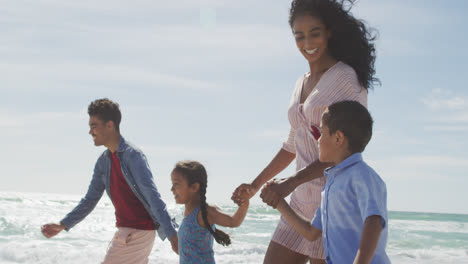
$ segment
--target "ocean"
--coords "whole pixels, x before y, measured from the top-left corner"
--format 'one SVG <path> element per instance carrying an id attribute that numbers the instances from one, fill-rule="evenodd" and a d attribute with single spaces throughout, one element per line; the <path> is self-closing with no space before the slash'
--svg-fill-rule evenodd
<path id="1" fill-rule="evenodd" d="M 0 192 L 0 264 L 27 263 L 35 264 L 72 263 L 100 263 L 104 256 L 109 243 L 115 231 L 114 209 L 108 197 L 102 200 L 88 217 L 69 232 L 64 231 L 52 239 L 47 239 L 39 232 L 42 224 L 58 221 L 76 205 L 81 197 L 65 195 Z M 393 263 L 423 264 L 442 263 L 468 263 L 468 215 L 406 212 L 398 212 L 390 211 L 389 216 L 389 240 L 387 246 L 387 252 Z M 226 248 L 215 243 L 214 251 L 217 263 L 261 263 L 271 236 L 279 219 L 279 212 L 263 205 L 251 205 L 247 216 L 241 227 L 234 229 L 222 228 L 232 235 L 232 245 Z M 150 263 L 178 263 L 178 256 L 172 252 L 169 242 L 157 239 L 150 257 Z M 169 212 L 180 223 L 183 216 L 183 206 L 168 203 Z M 229 212 L 236 210 L 234 205 L 217 205 Z"/>

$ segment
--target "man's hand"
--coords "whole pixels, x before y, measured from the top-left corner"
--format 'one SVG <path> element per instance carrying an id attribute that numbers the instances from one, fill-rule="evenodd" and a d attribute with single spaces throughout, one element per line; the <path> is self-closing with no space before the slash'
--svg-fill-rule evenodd
<path id="1" fill-rule="evenodd" d="M 178 237 L 176 233 L 175 235 L 174 235 L 170 238 L 169 238 L 172 248 L 173 251 L 177 254 L 179 254 L 178 247 Z"/>
<path id="2" fill-rule="evenodd" d="M 267 183 L 267 185 L 263 188 L 261 193 L 260 196 L 262 198 L 263 202 L 274 208 L 276 208 L 280 200 L 285 198 L 286 197 L 294 190 L 294 186 L 291 184 L 290 179 L 292 178 L 285 178 L 283 179 L 275 179 Z"/>
<path id="3" fill-rule="evenodd" d="M 51 224 L 46 224 L 41 227 L 41 231 L 45 237 L 50 238 L 56 235 L 66 228 L 66 226 L 61 223 L 60 224 L 50 223 Z"/>
<path id="4" fill-rule="evenodd" d="M 258 190 L 251 184 L 244 184 L 246 183 L 242 184 L 238 187 L 236 189 L 233 193 L 231 198 L 236 204 L 240 206 L 241 205 L 254 196 Z"/>

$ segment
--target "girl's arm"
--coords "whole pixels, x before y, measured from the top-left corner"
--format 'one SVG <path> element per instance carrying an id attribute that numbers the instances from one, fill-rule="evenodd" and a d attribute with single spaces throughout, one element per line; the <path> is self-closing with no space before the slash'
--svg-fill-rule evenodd
<path id="1" fill-rule="evenodd" d="M 295 158 L 295 154 L 287 151 L 282 148 L 276 155 L 272 160 L 256 178 L 249 184 L 245 183 L 240 185 L 233 193 L 232 200 L 238 204 L 242 203 L 246 200 L 241 198 L 241 192 L 247 191 L 249 194 L 249 198 L 253 197 L 260 188 L 264 184 L 275 176 L 287 167 Z"/>
<path id="2" fill-rule="evenodd" d="M 274 208 L 276 208 L 278 202 L 279 202 L 278 198 L 284 198 L 290 194 L 296 187 L 304 183 L 324 176 L 323 172 L 325 168 L 332 166 L 330 163 L 323 163 L 317 160 L 310 164 L 306 167 L 296 172 L 293 176 L 283 179 L 271 181 L 262 191 L 260 196 L 263 201 Z"/>
<path id="3" fill-rule="evenodd" d="M 367 218 L 364 224 L 360 243 L 359 248 L 354 261 L 354 264 L 366 264 L 370 263 L 373 257 L 375 252 L 378 245 L 379 239 L 382 229 L 381 216 L 377 215 L 372 215 Z"/>
<path id="4" fill-rule="evenodd" d="M 314 241 L 321 237 L 322 231 L 312 225 L 310 221 L 305 218 L 299 213 L 297 212 L 288 205 L 284 199 L 281 199 L 278 204 L 277 208 L 291 226 L 300 234 L 305 238 L 310 241 Z"/>
<path id="5" fill-rule="evenodd" d="M 231 227 L 231 228 L 240 226 L 244 219 L 247 213 L 249 205 L 249 201 L 248 199 L 242 203 L 238 208 L 236 212 L 232 215 L 226 213 L 222 211 L 219 207 L 210 205 L 207 206 L 208 218 L 210 225 L 214 224 L 227 227 Z"/>

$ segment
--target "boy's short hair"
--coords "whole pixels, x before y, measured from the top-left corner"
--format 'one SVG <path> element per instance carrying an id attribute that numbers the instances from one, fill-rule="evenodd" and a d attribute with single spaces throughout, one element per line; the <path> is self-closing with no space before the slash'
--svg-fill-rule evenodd
<path id="1" fill-rule="evenodd" d="M 373 120 L 368 110 L 363 105 L 356 101 L 341 101 L 332 104 L 325 111 L 322 116 L 322 122 L 329 128 L 330 134 L 332 134 L 339 130 L 348 138 L 349 149 L 352 153 L 363 152 L 365 148 L 372 136 Z"/>
<path id="2" fill-rule="evenodd" d="M 119 127 L 121 120 L 121 114 L 118 103 L 112 101 L 107 98 L 98 99 L 90 103 L 88 107 L 88 112 L 89 116 L 96 116 L 105 123 L 112 120 L 117 131 L 120 131 Z"/>

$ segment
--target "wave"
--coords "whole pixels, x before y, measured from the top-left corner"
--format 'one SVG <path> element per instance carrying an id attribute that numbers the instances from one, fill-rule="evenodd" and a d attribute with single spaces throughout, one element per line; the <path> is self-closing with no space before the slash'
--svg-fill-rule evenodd
<path id="1" fill-rule="evenodd" d="M 106 196 L 88 217 L 69 232 L 64 232 L 51 239 L 47 239 L 40 233 L 40 225 L 50 222 L 58 221 L 76 205 L 81 197 L 67 195 L 16 193 L 0 193 L 0 264 L 33 263 L 46 264 L 61 263 L 99 263 L 102 259 L 115 230 L 114 207 Z M 387 251 L 393 263 L 416 263 L 421 264 L 444 263 L 468 263 L 468 222 L 464 215 L 402 212 L 389 212 L 389 237 Z M 246 263 L 261 263 L 272 234 L 279 220 L 279 212 L 264 205 L 252 205 L 244 222 L 238 229 L 223 228 L 232 235 L 233 243 L 229 248 L 214 244 L 216 262 L 221 264 Z M 171 250 L 170 243 L 156 240 L 150 259 L 150 263 L 178 263 L 178 257 Z M 169 203 L 167 207 L 171 215 L 175 216 L 179 224 L 183 216 L 183 206 Z M 231 205 L 220 205 L 223 210 L 233 212 L 238 207 Z"/>

